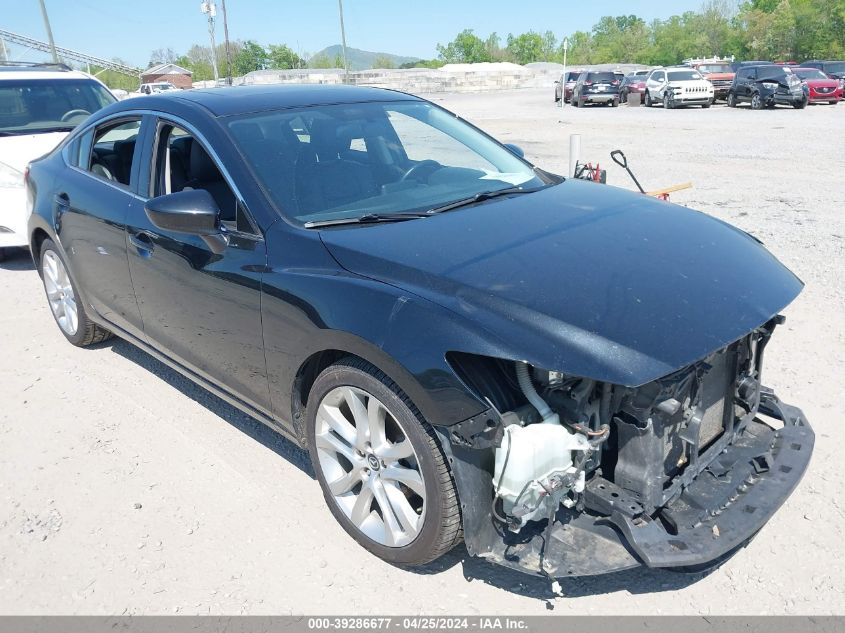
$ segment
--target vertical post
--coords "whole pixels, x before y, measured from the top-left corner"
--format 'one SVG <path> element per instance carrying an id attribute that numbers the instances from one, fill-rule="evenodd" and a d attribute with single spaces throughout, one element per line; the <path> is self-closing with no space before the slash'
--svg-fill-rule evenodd
<path id="1" fill-rule="evenodd" d="M 223 14 L 224 34 L 226 58 L 227 70 L 227 84 L 231 86 L 232 84 L 232 74 L 231 51 L 228 30 L 227 13 L 225 0 L 221 0 L 222 10 Z"/>
<path id="2" fill-rule="evenodd" d="M 52 58 L 54 63 L 59 63 L 59 59 L 57 54 L 53 36 L 44 0 L 39 0 L 42 15 L 47 33 L 49 43 L 51 48 Z"/>
<path id="3" fill-rule="evenodd" d="M 347 54 L 345 31 L 342 0 L 338 0 L 339 8 L 340 22 L 342 41 L 342 48 L 344 61 L 345 77 L 345 83 L 349 83 L 349 68 Z"/>
<path id="4" fill-rule="evenodd" d="M 214 31 L 215 23 L 214 16 L 215 8 L 214 10 L 215 5 L 210 2 L 210 9 L 208 13 L 208 27 L 210 39 L 212 62 L 215 86 L 217 86 L 219 79 L 219 75 L 217 63 L 216 46 Z"/>
<path id="5" fill-rule="evenodd" d="M 569 169 L 568 173 L 569 177 L 574 177 L 577 165 L 580 159 L 581 143 L 581 134 L 572 134 L 570 137 L 569 162 Z"/>
<path id="6" fill-rule="evenodd" d="M 0 50 L 2 50 L 2 54 L 0 54 L 0 61 L 7 61 L 8 59 L 8 52 L 6 46 L 5 41 L 1 36 L 0 38 Z"/>
<path id="7" fill-rule="evenodd" d="M 561 88 L 561 107 L 566 107 L 565 96 L 566 83 L 568 83 L 567 70 L 567 54 L 570 43 L 568 37 L 564 37 L 563 46 L 564 53 L 563 68 L 563 84 Z"/>

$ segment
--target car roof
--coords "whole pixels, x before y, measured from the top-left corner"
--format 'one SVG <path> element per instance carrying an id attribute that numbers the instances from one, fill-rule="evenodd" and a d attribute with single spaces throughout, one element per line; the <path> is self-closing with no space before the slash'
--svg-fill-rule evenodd
<path id="1" fill-rule="evenodd" d="M 59 71 L 52 69 L 36 69 L 29 67 L 8 67 L 0 66 L 0 81 L 7 80 L 46 80 L 44 81 L 91 79 L 97 81 L 89 75 L 80 71 Z"/>
<path id="2" fill-rule="evenodd" d="M 273 85 L 224 87 L 179 91 L 174 94 L 161 94 L 138 98 L 121 102 L 129 107 L 160 107 L 166 109 L 168 104 L 176 100 L 189 102 L 202 106 L 215 116 L 222 117 L 267 110 L 339 104 L 394 101 L 422 101 L 419 97 L 392 90 L 344 85 L 334 85 L 279 84 Z"/>

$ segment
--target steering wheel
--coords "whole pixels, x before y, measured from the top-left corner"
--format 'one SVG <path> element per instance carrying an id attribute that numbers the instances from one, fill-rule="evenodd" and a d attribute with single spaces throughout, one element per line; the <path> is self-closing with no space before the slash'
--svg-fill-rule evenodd
<path id="1" fill-rule="evenodd" d="M 89 111 L 82 109 L 72 109 L 64 114 L 61 118 L 61 122 L 68 122 L 72 119 L 79 116 L 88 116 L 91 114 Z"/>
<path id="2" fill-rule="evenodd" d="M 433 172 L 442 167 L 442 165 L 436 161 L 432 160 L 423 160 L 410 167 L 402 176 L 399 182 L 405 182 L 410 179 L 414 179 L 421 180 L 419 175 L 427 170 Z"/>

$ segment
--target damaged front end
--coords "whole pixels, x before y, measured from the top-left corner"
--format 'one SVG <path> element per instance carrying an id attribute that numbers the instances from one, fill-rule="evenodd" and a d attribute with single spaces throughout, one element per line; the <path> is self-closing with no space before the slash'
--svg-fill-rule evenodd
<path id="1" fill-rule="evenodd" d="M 784 404 L 760 382 L 764 349 L 781 317 L 777 317 L 736 342 L 691 365 L 658 380 L 633 388 L 574 377 L 521 363 L 464 354 L 450 354 L 450 362 L 465 382 L 491 405 L 487 412 L 444 430 L 462 506 L 465 541 L 470 553 L 521 571 L 555 577 L 593 575 L 639 566 L 701 569 L 717 564 L 751 539 L 790 494 L 807 468 L 815 437 L 801 410 Z"/>

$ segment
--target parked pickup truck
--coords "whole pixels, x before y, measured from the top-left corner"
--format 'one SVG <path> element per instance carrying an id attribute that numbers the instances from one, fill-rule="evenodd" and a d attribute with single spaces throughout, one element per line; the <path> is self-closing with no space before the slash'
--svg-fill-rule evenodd
<path id="1" fill-rule="evenodd" d="M 714 96 L 715 100 L 725 100 L 733 81 L 735 74 L 728 60 L 715 59 L 693 60 L 686 61 L 687 65 L 699 71 L 703 77 L 711 82 L 714 88 Z"/>

